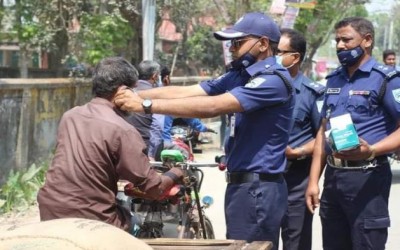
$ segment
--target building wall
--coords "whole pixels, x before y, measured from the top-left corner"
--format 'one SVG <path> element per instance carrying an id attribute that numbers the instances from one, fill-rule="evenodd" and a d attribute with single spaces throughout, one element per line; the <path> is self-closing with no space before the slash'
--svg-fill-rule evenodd
<path id="1" fill-rule="evenodd" d="M 89 101 L 92 97 L 91 91 L 92 87 L 90 79 L 66 78 L 50 78 L 46 79 L 0 79 L 0 186 L 4 183 L 11 169 L 27 168 L 32 163 L 39 162 L 46 158 L 54 151 L 56 140 L 56 135 L 59 122 L 63 113 L 75 106 L 84 104 Z M 199 77 L 177 77 L 172 79 L 172 84 L 177 85 L 192 85 L 209 78 Z"/>

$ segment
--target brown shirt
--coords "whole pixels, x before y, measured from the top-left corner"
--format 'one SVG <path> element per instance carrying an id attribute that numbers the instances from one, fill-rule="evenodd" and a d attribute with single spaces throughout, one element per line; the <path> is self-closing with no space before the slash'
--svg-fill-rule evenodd
<path id="1" fill-rule="evenodd" d="M 128 229 L 130 222 L 126 213 L 116 205 L 117 181 L 123 179 L 133 183 L 146 193 L 148 197 L 155 198 L 166 188 L 172 185 L 172 180 L 168 177 L 159 175 L 151 169 L 147 157 L 143 152 L 146 146 L 135 128 L 117 114 L 112 103 L 105 99 L 95 98 L 85 105 L 73 108 L 65 113 L 60 122 L 58 130 L 56 151 L 50 167 L 46 175 L 46 182 L 39 192 L 38 198 L 41 220 L 47 220 L 59 218 L 76 217 L 100 220 L 124 229 Z"/>

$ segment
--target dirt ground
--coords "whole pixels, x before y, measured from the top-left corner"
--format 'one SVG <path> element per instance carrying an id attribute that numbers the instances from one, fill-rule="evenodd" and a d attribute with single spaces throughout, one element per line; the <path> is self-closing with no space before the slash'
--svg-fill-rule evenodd
<path id="1" fill-rule="evenodd" d="M 0 214 L 0 230 L 7 227 L 26 224 L 38 222 L 40 221 L 38 206 L 36 205 L 32 205 L 27 209 L 23 211 L 16 211 L 4 214 Z"/>

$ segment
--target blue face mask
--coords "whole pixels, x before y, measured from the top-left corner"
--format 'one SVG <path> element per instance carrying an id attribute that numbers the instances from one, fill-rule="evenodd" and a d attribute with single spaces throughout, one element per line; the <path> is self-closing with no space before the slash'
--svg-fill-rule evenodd
<path id="1" fill-rule="evenodd" d="M 364 52 L 360 46 L 358 46 L 354 48 L 349 50 L 339 50 L 337 51 L 337 55 L 338 59 L 342 66 L 347 67 L 352 66 L 358 62 L 362 56 Z"/>
<path id="2" fill-rule="evenodd" d="M 248 52 L 249 53 L 246 53 L 239 58 L 231 62 L 231 67 L 234 69 L 240 69 L 245 68 L 255 63 L 257 59 L 256 57 L 252 55 Z"/>

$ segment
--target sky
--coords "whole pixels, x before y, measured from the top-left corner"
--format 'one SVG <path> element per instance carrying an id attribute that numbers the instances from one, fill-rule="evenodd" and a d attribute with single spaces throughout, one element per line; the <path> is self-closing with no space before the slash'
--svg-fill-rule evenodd
<path id="1" fill-rule="evenodd" d="M 396 2 L 400 2 L 399 0 L 370 0 L 370 3 L 365 5 L 368 12 L 389 12 L 391 8 L 392 5 Z"/>

